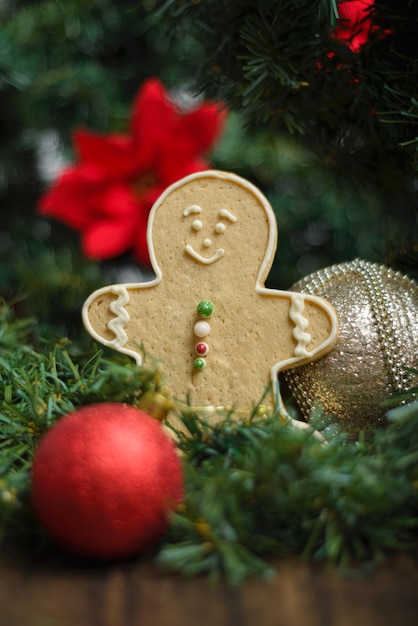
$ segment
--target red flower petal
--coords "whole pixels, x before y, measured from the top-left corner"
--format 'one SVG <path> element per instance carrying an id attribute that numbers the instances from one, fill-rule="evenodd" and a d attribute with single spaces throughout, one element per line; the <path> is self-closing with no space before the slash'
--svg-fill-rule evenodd
<path id="1" fill-rule="evenodd" d="M 374 29 L 370 15 L 370 10 L 374 4 L 374 0 L 346 0 L 338 4 L 339 19 L 334 31 L 335 36 L 341 41 L 344 41 L 353 52 L 358 52 L 365 43 L 367 43 L 370 34 Z"/>
<path id="2" fill-rule="evenodd" d="M 150 169 L 155 165 L 158 147 L 166 143 L 178 116 L 178 113 L 172 103 L 167 99 L 165 90 L 161 82 L 156 79 L 148 79 L 143 84 L 134 103 L 131 121 L 131 128 L 133 137 L 137 150 L 138 167 L 142 169 Z"/>
<path id="3" fill-rule="evenodd" d="M 218 135 L 225 116 L 214 103 L 206 103 L 191 113 L 182 115 L 169 99 L 163 86 L 158 79 L 148 79 L 142 86 L 134 103 L 131 122 L 131 136 L 119 134 L 101 136 L 85 130 L 78 130 L 74 135 L 74 144 L 79 156 L 79 164 L 66 170 L 54 185 L 40 200 L 38 209 L 40 213 L 54 217 L 82 232 L 82 244 L 86 256 L 96 259 L 110 258 L 133 248 L 135 258 L 142 264 L 150 264 L 146 240 L 146 229 L 149 211 L 153 203 L 169 184 L 189 174 L 209 167 L 201 154 L 211 148 Z"/>
<path id="4" fill-rule="evenodd" d="M 107 176 L 113 179 L 128 178 L 132 176 L 137 169 L 134 146 L 131 138 L 125 135 L 115 135 L 99 136 L 85 130 L 79 130 L 74 133 L 73 138 L 75 146 L 80 158 L 83 162 L 87 162 L 99 165 L 106 171 Z"/>
<path id="5" fill-rule="evenodd" d="M 91 214 L 90 206 L 95 205 L 102 194 L 104 183 L 103 172 L 95 166 L 77 166 L 65 170 L 58 180 L 40 199 L 38 206 L 39 213 L 60 220 L 69 226 L 77 230 L 84 228 L 90 222 Z"/>
<path id="6" fill-rule="evenodd" d="M 221 111 L 220 106 L 215 104 L 209 104 L 202 106 L 188 114 L 181 117 L 177 122 L 170 138 L 171 142 L 175 143 L 179 140 L 188 142 L 191 156 L 210 150 L 221 132 L 226 116 L 226 110 Z"/>
<path id="7" fill-rule="evenodd" d="M 132 248 L 135 242 L 135 236 L 138 231 L 138 224 L 139 216 L 135 216 L 121 221 L 109 220 L 101 220 L 93 222 L 84 232 L 82 238 L 82 246 L 84 254 L 89 258 L 94 260 L 111 258 L 120 255 L 128 249 Z"/>
<path id="8" fill-rule="evenodd" d="M 108 188 L 106 192 L 103 196 L 100 203 L 96 208 L 96 213 L 101 216 L 113 218 L 117 220 L 123 219 L 138 215 L 141 211 L 141 203 L 135 198 L 131 188 L 123 184 L 114 184 Z"/>
<path id="9" fill-rule="evenodd" d="M 200 158 L 198 154 L 193 150 L 191 150 L 190 143 L 185 139 L 178 138 L 176 142 L 170 141 L 161 154 L 158 165 L 158 170 L 162 182 L 166 185 L 168 185 L 188 175 L 208 168 L 209 164 L 204 158 Z"/>
<path id="10" fill-rule="evenodd" d="M 138 231 L 138 236 L 135 245 L 133 249 L 133 255 L 136 260 L 140 265 L 145 266 L 150 266 L 150 261 L 146 233 L 146 227 Z"/>

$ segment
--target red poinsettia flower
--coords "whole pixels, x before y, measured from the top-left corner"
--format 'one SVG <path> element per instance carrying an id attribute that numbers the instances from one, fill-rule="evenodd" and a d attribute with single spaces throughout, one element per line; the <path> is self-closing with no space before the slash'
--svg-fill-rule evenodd
<path id="1" fill-rule="evenodd" d="M 339 2 L 338 7 L 339 18 L 338 23 L 333 32 L 336 38 L 345 42 L 348 47 L 354 52 L 359 52 L 360 48 L 368 41 L 370 34 L 377 28 L 372 24 L 371 10 L 374 5 L 374 0 L 348 0 Z"/>
<path id="2" fill-rule="evenodd" d="M 39 213 L 59 220 L 81 233 L 83 254 L 92 259 L 103 259 L 110 258 L 131 250 L 136 260 L 143 265 L 149 265 L 149 259 L 146 238 L 146 227 L 150 208 L 167 186 L 187 175 L 210 167 L 203 156 L 214 144 L 220 133 L 225 114 L 216 103 L 206 102 L 189 113 L 181 113 L 171 100 L 159 80 L 152 77 L 144 82 L 134 102 L 129 134 L 109 134 L 104 136 L 85 130 L 79 130 L 73 134 L 74 146 L 79 158 L 75 165 L 65 169 L 53 186 L 41 197 L 38 207 Z"/>

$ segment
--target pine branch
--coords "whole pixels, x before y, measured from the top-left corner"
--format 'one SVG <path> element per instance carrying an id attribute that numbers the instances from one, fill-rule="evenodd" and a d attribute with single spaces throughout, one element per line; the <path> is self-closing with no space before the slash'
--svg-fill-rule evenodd
<path id="1" fill-rule="evenodd" d="M 203 573 L 217 579 L 224 577 L 234 585 L 250 575 L 268 575 L 271 571 L 268 562 L 271 558 L 293 553 L 304 559 L 324 560 L 343 567 L 380 559 L 390 550 L 406 548 L 416 544 L 418 528 L 418 499 L 416 490 L 418 451 L 418 404 L 390 411 L 388 429 L 377 432 L 372 446 L 361 441 L 349 443 L 343 433 L 336 432 L 325 447 L 309 434 L 285 426 L 274 416 L 235 423 L 228 421 L 214 427 L 207 424 L 193 430 L 193 437 L 182 441 L 182 447 L 186 455 L 187 492 L 184 506 L 174 517 L 169 537 L 158 558 L 161 565 L 188 575 Z"/>
<path id="2" fill-rule="evenodd" d="M 85 404 L 110 401 L 141 406 L 142 401 L 152 395 L 165 392 L 160 367 L 150 359 L 146 360 L 147 367 L 140 368 L 127 358 L 112 354 L 112 360 L 93 346 L 86 352 L 81 352 L 66 338 L 57 338 L 53 335 L 38 337 L 39 329 L 33 319 L 17 319 L 10 308 L 3 302 L 0 309 L 0 538 L 13 529 L 16 515 L 28 506 L 29 482 L 31 463 L 41 436 L 62 416 Z M 34 522 L 29 516 L 29 521 L 19 531 L 30 534 L 33 530 Z"/>
<path id="3" fill-rule="evenodd" d="M 194 32 L 201 52 L 195 56 L 197 73 L 196 88 L 211 96 L 225 100 L 230 108 L 240 112 L 254 133 L 264 126 L 271 133 L 284 132 L 296 135 L 342 178 L 350 176 L 353 182 L 372 180 L 377 187 L 392 191 L 402 189 L 406 182 L 417 173 L 417 149 L 416 138 L 418 125 L 416 103 L 417 66 L 416 62 L 417 6 L 416 1 L 401 4 L 383 0 L 376 2 L 375 19 L 376 30 L 370 34 L 368 43 L 355 53 L 343 42 L 332 36 L 332 28 L 338 8 L 333 2 L 303 0 L 259 3 L 248 1 L 226 3 L 221 0 L 200 3 L 171 0 L 163 3 L 156 0 L 150 3 L 158 13 L 158 19 L 172 35 Z"/>
<path id="4" fill-rule="evenodd" d="M 271 558 L 298 553 L 303 559 L 324 560 L 346 568 L 353 562 L 363 563 L 382 558 L 391 549 L 405 549 L 416 544 L 418 528 L 418 402 L 390 410 L 387 429 L 376 431 L 373 441 L 350 442 L 336 426 L 317 415 L 314 425 L 329 439 L 325 446 L 308 433 L 285 426 L 275 414 L 260 414 L 257 407 L 245 418 L 229 414 L 219 415 L 220 423 L 207 423 L 188 409 L 178 413 L 189 435 L 177 432 L 179 447 L 183 452 L 186 492 L 184 503 L 174 515 L 170 531 L 157 559 L 160 565 L 188 575 L 205 574 L 215 579 L 224 578 L 236 585 L 250 575 L 269 575 Z M 140 369 L 128 359 L 112 352 L 107 355 L 93 348 L 83 354 L 66 338 L 38 337 L 39 329 L 33 320 L 17 318 L 4 302 L 0 308 L 0 424 L 0 538 L 10 535 L 22 543 L 30 536 L 32 548 L 39 549 L 45 539 L 38 535 L 29 503 L 31 463 L 41 436 L 63 415 L 84 404 L 100 401 L 123 402 L 145 408 L 150 407 L 150 398 L 169 398 L 159 365 L 149 359 Z"/>

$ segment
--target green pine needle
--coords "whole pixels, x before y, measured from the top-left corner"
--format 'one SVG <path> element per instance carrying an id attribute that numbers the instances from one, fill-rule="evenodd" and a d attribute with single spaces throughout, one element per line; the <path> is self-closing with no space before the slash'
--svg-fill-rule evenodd
<path id="1" fill-rule="evenodd" d="M 225 577 L 231 584 L 239 583 L 249 575 L 268 575 L 271 571 L 268 560 L 288 554 L 298 554 L 305 559 L 324 560 L 343 567 L 380 559 L 389 550 L 406 548 L 416 543 L 418 527 L 418 403 L 392 410 L 389 415 L 389 425 L 385 430 L 377 431 L 373 443 L 349 442 L 343 432 L 335 434 L 325 446 L 308 433 L 283 425 L 276 415 L 235 422 L 230 418 L 215 427 L 200 421 L 191 438 L 184 437 L 180 445 L 185 454 L 186 496 L 184 504 L 173 518 L 170 533 L 158 559 L 161 564 L 187 575 L 205 573 L 213 578 Z M 190 424 L 190 415 L 184 421 Z"/>
<path id="2" fill-rule="evenodd" d="M 293 134 L 301 140 L 343 181 L 351 179 L 357 189 L 360 180 L 367 185 L 372 181 L 379 188 L 399 190 L 417 175 L 417 122 L 416 95 L 417 73 L 416 43 L 417 29 L 417 0 L 401 3 L 385 0 L 375 4 L 372 17 L 374 27 L 369 34 L 367 43 L 356 52 L 332 34 L 339 17 L 337 0 L 280 0 L 265 0 L 261 2 L 212 0 L 208 3 L 191 0 L 149 0 L 149 4 L 156 23 L 164 29 L 172 40 L 184 43 L 183 57 L 188 59 L 186 46 L 194 35 L 196 51 L 193 55 L 196 90 L 226 102 L 230 109 L 240 113 L 255 136 L 264 126 L 269 134 Z"/>
<path id="3" fill-rule="evenodd" d="M 112 355 L 112 359 L 107 358 L 104 352 L 93 346 L 89 352 L 81 353 L 65 338 L 36 338 L 36 326 L 33 320 L 15 318 L 12 311 L 5 303 L 0 303 L 0 540 L 14 524 L 13 515 L 26 505 L 28 500 L 31 464 L 41 436 L 61 417 L 85 404 L 110 401 L 136 405 L 147 392 L 158 392 L 161 387 L 161 372 L 155 363 L 150 362 L 146 368 L 140 368 L 126 357 Z"/>

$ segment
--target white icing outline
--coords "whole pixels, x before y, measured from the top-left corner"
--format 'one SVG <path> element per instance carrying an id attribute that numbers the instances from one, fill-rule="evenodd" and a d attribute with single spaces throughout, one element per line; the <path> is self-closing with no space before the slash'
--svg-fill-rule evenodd
<path id="1" fill-rule="evenodd" d="M 212 257 L 208 258 L 204 257 L 195 251 L 191 245 L 186 244 L 184 250 L 193 258 L 202 264 L 209 265 L 215 262 L 219 259 L 224 255 L 224 249 L 220 248 L 217 251 Z"/>
<path id="2" fill-rule="evenodd" d="M 202 209 L 201 208 L 199 205 L 191 205 L 183 211 L 183 216 L 186 217 L 187 217 L 192 213 L 200 214 Z"/>
<path id="3" fill-rule="evenodd" d="M 309 322 L 302 314 L 304 310 L 304 298 L 301 293 L 289 292 L 291 296 L 291 306 L 289 312 L 289 316 L 295 325 L 295 327 L 292 332 L 293 336 L 298 343 L 294 351 L 295 356 L 306 357 L 311 357 L 313 354 L 306 349 L 307 344 L 311 342 L 311 335 L 305 331 L 309 324 Z"/>
<path id="4" fill-rule="evenodd" d="M 161 282 L 162 274 L 155 255 L 152 232 L 155 215 L 161 205 L 171 193 L 191 181 L 206 178 L 213 178 L 234 183 L 242 187 L 253 194 L 263 208 L 268 222 L 268 240 L 265 254 L 260 266 L 254 289 L 259 295 L 285 297 L 291 300 L 293 292 L 265 288 L 264 283 L 271 266 L 276 248 L 277 234 L 277 224 L 273 209 L 266 198 L 257 187 L 245 179 L 235 174 L 216 170 L 206 170 L 189 175 L 168 187 L 161 195 L 154 204 L 149 215 L 147 230 L 147 241 L 151 265 L 155 273 L 155 278 L 151 281 L 140 283 L 127 283 L 122 286 L 125 290 L 154 287 Z M 331 327 L 328 337 L 316 348 L 311 352 L 309 358 L 325 353 L 335 344 L 337 338 L 338 324 L 336 313 L 332 306 L 325 300 L 313 294 L 300 294 L 304 303 L 316 303 L 328 317 Z M 102 295 L 108 295 L 110 291 L 115 294 L 121 285 L 115 285 L 101 288 L 92 293 L 84 303 L 82 311 L 82 318 L 86 329 L 94 339 L 106 346 L 114 347 L 114 340 L 106 340 L 93 329 L 88 316 L 89 307 L 94 300 Z M 287 416 L 280 394 L 278 375 L 281 370 L 286 369 L 297 363 L 303 363 L 306 357 L 294 355 L 273 365 L 270 370 L 273 395 L 278 410 Z M 138 365 L 142 365 L 142 356 L 135 350 L 122 346 L 117 349 L 121 352 L 133 357 Z M 198 261 L 208 264 L 215 261 L 201 257 Z"/>
<path id="5" fill-rule="evenodd" d="M 129 294 L 126 288 L 122 285 L 118 286 L 116 285 L 112 287 L 111 292 L 118 296 L 117 300 L 110 303 L 109 308 L 117 317 L 112 319 L 107 323 L 107 327 L 115 334 L 115 339 L 111 340 L 111 345 L 118 349 L 122 348 L 128 342 L 128 337 L 124 329 L 124 328 L 130 319 L 130 314 L 125 310 L 125 305 L 129 303 Z"/>
<path id="6" fill-rule="evenodd" d="M 220 217 L 224 217 L 228 219 L 232 222 L 235 223 L 238 221 L 238 218 L 229 211 L 226 209 L 221 209 L 219 212 Z"/>

